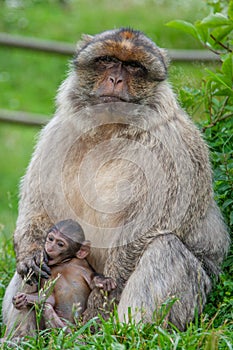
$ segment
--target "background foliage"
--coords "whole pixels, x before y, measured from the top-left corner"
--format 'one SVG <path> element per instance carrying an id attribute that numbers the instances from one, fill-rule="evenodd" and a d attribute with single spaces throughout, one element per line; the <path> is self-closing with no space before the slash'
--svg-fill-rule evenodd
<path id="1" fill-rule="evenodd" d="M 215 70 L 206 69 L 206 73 L 200 88 L 185 88 L 181 90 L 180 95 L 182 101 L 187 110 L 192 111 L 195 106 L 199 106 L 204 109 L 204 117 L 200 123 L 205 137 L 210 149 L 214 174 L 214 188 L 217 201 L 223 213 L 230 232 L 233 233 L 233 121 L 233 54 L 232 50 L 233 46 L 233 1 L 228 2 L 218 1 L 210 1 L 211 11 L 207 17 L 197 21 L 193 24 L 185 21 L 177 20 L 169 22 L 167 26 L 179 29 L 191 35 L 199 41 L 203 46 L 221 56 L 221 66 Z M 233 283 L 232 279 L 233 265 L 233 250 L 231 245 L 231 249 L 224 263 L 224 271 L 215 290 L 211 295 L 206 310 L 212 316 L 216 312 L 218 307 L 221 316 L 214 321 L 217 325 L 223 317 L 232 319 L 233 311 Z"/>
<path id="2" fill-rule="evenodd" d="M 61 40 L 74 43 L 82 33 L 95 33 L 112 27 L 131 26 L 144 31 L 161 46 L 169 48 L 195 48 L 206 47 L 222 56 L 220 65 L 202 64 L 170 64 L 170 78 L 181 104 L 199 125 L 209 146 L 213 169 L 214 187 L 216 198 L 231 233 L 233 225 L 233 139 L 233 83 L 233 36 L 233 1 L 215 0 L 206 2 L 191 0 L 182 1 L 162 0 L 121 1 L 114 3 L 103 0 L 95 1 L 67 0 L 0 0 L 0 31 L 49 39 Z M 86 348 L 85 341 L 91 349 L 232 349 L 233 337 L 232 311 L 233 307 L 233 288 L 232 273 L 233 253 L 232 248 L 223 266 L 223 271 L 210 296 L 203 315 L 195 320 L 184 333 L 172 328 L 170 332 L 162 327 L 170 302 L 163 306 L 160 318 L 152 325 L 136 325 L 132 322 L 128 325 L 119 323 L 116 314 L 107 322 L 102 322 L 101 329 L 97 329 L 94 335 L 90 334 L 89 324 L 67 337 L 63 331 L 46 332 L 24 342 L 17 348 L 56 349 L 71 349 Z M 54 97 L 59 83 L 64 79 L 67 68 L 67 58 L 58 56 L 39 53 L 27 52 L 17 49 L 0 48 L 0 96 L 1 108 L 27 111 L 51 115 L 54 108 Z M 1 300 L 15 266 L 15 261 L 11 238 L 17 216 L 18 186 L 19 179 L 23 174 L 30 158 L 38 129 L 0 124 L 0 156 L 1 172 L 0 195 L 0 235 L 1 241 L 0 252 L 1 256 L 0 267 L 0 296 Z M 83 334 L 84 339 L 77 341 L 78 334 Z M 179 20 L 173 20 L 179 16 Z"/>

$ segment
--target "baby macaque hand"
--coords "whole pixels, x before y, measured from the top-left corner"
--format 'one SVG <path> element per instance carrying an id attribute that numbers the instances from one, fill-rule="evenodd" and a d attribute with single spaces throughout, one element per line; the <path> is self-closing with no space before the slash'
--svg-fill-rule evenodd
<path id="1" fill-rule="evenodd" d="M 95 276 L 93 281 L 95 286 L 96 287 L 97 287 L 104 290 L 105 291 L 110 291 L 116 288 L 117 286 L 117 285 L 113 278 L 109 277 L 106 277 L 98 275 L 99 276 Z"/>
<path id="2" fill-rule="evenodd" d="M 12 299 L 13 304 L 16 309 L 20 310 L 27 307 L 28 305 L 27 294 L 23 293 L 18 293 L 20 294 L 15 295 Z"/>

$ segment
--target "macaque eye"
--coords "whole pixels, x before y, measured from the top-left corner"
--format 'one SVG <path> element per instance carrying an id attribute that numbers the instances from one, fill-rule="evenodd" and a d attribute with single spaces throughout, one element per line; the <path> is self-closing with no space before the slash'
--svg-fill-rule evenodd
<path id="1" fill-rule="evenodd" d="M 64 248 L 64 243 L 60 241 L 58 242 L 58 246 L 62 248 L 63 246 Z"/>
<path id="2" fill-rule="evenodd" d="M 136 61 L 126 61 L 128 62 L 124 62 L 124 65 L 129 72 L 134 73 L 146 74 L 147 71 L 145 67 L 140 63 Z"/>
<path id="3" fill-rule="evenodd" d="M 101 65 L 105 67 L 108 66 L 113 65 L 113 64 L 118 62 L 118 61 L 115 57 L 109 56 L 103 56 L 99 57 L 95 59 L 95 63 L 97 63 L 100 67 Z"/>
<path id="4" fill-rule="evenodd" d="M 48 235 L 47 240 L 52 242 L 54 239 L 52 236 L 49 236 Z"/>

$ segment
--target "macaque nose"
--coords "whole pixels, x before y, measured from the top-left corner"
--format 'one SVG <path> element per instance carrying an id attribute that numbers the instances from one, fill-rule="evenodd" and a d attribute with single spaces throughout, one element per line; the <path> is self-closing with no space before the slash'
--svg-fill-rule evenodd
<path id="1" fill-rule="evenodd" d="M 50 244 L 47 244 L 46 250 L 47 252 L 48 253 L 52 251 L 53 251 L 54 247 L 53 243 L 50 242 Z"/>
<path id="2" fill-rule="evenodd" d="M 123 82 L 123 80 L 122 76 L 118 76 L 114 77 L 112 74 L 110 77 L 109 75 L 109 80 L 114 86 L 119 84 Z"/>

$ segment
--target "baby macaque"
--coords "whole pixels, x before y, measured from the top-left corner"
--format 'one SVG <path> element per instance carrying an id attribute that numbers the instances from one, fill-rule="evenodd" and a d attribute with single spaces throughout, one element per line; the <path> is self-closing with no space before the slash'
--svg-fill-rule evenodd
<path id="1" fill-rule="evenodd" d="M 53 287 L 50 295 L 44 297 L 43 322 L 41 327 L 63 328 L 69 323 L 75 323 L 75 319 L 81 316 L 86 307 L 88 297 L 92 289 L 96 287 L 103 289 L 105 291 L 110 291 L 116 288 L 116 282 L 111 278 L 105 277 L 96 273 L 89 264 L 86 258 L 90 252 L 90 241 L 85 240 L 85 236 L 81 227 L 78 223 L 72 220 L 65 220 L 59 222 L 49 230 L 45 244 L 45 249 L 48 259 L 48 265 L 51 270 L 51 279 L 56 280 Z M 13 303 L 16 308 L 20 310 L 26 307 L 32 307 L 36 302 L 40 302 L 43 298 L 43 293 L 39 293 L 38 290 L 34 293 L 29 294 L 23 293 L 19 293 L 13 297 Z M 45 280 L 41 280 L 41 287 L 44 287 Z"/>

